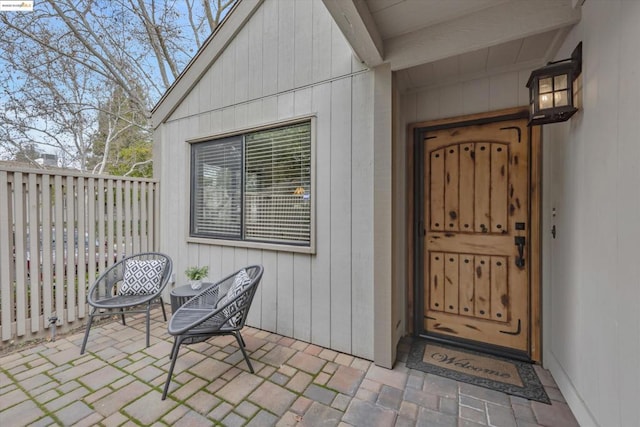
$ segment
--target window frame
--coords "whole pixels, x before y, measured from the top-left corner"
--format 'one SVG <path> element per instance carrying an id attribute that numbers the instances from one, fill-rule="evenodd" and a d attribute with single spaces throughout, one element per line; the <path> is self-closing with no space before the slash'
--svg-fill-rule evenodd
<path id="1" fill-rule="evenodd" d="M 254 249 L 261 249 L 310 254 L 316 254 L 316 199 L 317 195 L 316 186 L 316 123 L 317 119 L 315 115 L 308 115 L 257 126 L 238 129 L 230 131 L 212 134 L 186 140 L 188 172 L 187 178 L 188 200 L 186 208 L 186 242 L 194 243 Z M 191 226 L 194 213 L 193 204 L 194 185 L 192 175 L 194 168 L 192 154 L 192 144 L 196 144 L 216 140 L 238 137 L 243 138 L 242 147 L 242 201 L 244 205 L 244 188 L 245 172 L 244 168 L 245 156 L 244 135 L 256 132 L 295 125 L 308 122 L 310 126 L 311 155 L 310 164 L 311 195 L 310 212 L 310 237 L 308 245 L 301 245 L 271 242 L 267 242 L 216 237 L 196 236 L 191 235 Z M 241 217 L 241 227 L 244 227 L 244 213 Z"/>

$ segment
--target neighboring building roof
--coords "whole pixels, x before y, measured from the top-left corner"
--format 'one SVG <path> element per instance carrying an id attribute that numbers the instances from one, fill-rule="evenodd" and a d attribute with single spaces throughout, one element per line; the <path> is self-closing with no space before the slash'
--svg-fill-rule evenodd
<path id="1" fill-rule="evenodd" d="M 12 160 L 0 160 L 0 169 L 21 170 L 41 170 L 56 171 L 65 170 L 78 171 L 75 169 L 66 168 L 45 164 L 33 163 L 29 162 Z"/>
<path id="2" fill-rule="evenodd" d="M 152 110 L 152 125 L 154 130 L 171 115 L 225 49 L 263 2 L 265 0 L 238 0 L 223 20 L 205 42 L 182 72 L 161 98 Z"/>

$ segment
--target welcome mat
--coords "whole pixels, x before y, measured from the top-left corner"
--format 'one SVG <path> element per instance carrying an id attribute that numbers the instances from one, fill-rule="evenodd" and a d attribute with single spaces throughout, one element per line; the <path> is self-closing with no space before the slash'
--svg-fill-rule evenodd
<path id="1" fill-rule="evenodd" d="M 545 391 L 531 364 L 507 359 L 472 351 L 429 342 L 423 339 L 417 338 L 413 340 L 406 364 L 407 367 L 458 381 L 464 382 L 528 399 L 550 404 L 550 400 Z"/>

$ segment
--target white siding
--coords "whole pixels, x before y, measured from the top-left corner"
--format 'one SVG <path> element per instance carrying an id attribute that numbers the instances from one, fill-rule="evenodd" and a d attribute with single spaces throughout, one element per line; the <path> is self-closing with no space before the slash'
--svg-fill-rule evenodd
<path id="1" fill-rule="evenodd" d="M 637 260 L 640 225 L 638 221 L 640 210 L 640 145 L 637 140 L 640 129 L 639 85 L 640 65 L 637 42 L 640 38 L 640 2 L 613 0 L 605 2 L 592 1 L 584 3 L 581 23 L 573 29 L 561 47 L 557 58 L 568 57 L 579 41 L 583 41 L 583 108 L 568 123 L 544 126 L 544 216 L 547 232 L 554 223 L 557 228 L 557 239 L 544 232 L 545 275 L 544 292 L 545 315 L 544 358 L 581 425 L 624 426 L 637 425 L 640 418 L 640 365 L 636 362 L 640 348 L 640 265 Z"/>
<path id="2" fill-rule="evenodd" d="M 331 228 L 331 198 L 330 187 L 331 183 L 330 152 L 331 124 L 330 120 L 319 121 L 316 135 L 317 145 L 316 168 L 315 174 L 316 182 L 316 213 L 317 217 L 316 230 L 320 231 L 316 244 L 316 256 L 312 257 L 311 274 L 311 341 L 323 346 L 330 346 L 331 330 L 330 316 L 331 310 L 330 280 L 331 266 L 330 239 L 326 238 L 333 232 Z M 316 111 L 319 117 L 330 117 L 331 111 L 331 97 L 330 83 L 313 87 L 313 111 Z"/>
<path id="3" fill-rule="evenodd" d="M 331 90 L 331 129 L 330 168 L 331 176 L 330 193 L 337 203 L 331 203 L 330 221 L 332 230 L 330 242 L 331 260 L 331 273 L 330 277 L 331 285 L 331 347 L 349 353 L 351 344 L 351 262 L 351 158 L 351 111 L 340 107 L 344 105 L 351 105 L 351 79 L 342 79 L 333 82 Z"/>
<path id="4" fill-rule="evenodd" d="M 373 104 L 373 83 L 368 75 L 359 75 L 353 79 L 352 87 L 353 91 L 352 102 L 354 107 L 352 115 L 352 161 L 353 169 L 360 172 L 353 174 L 351 179 L 352 207 L 351 213 L 352 241 L 352 256 L 351 273 L 352 293 L 351 297 L 352 309 L 352 327 L 354 331 L 369 331 L 374 321 L 372 308 L 374 304 L 374 295 L 370 285 L 374 283 L 373 266 L 373 260 L 367 248 L 372 248 L 374 242 L 372 217 L 374 190 L 372 184 L 374 177 L 373 169 L 374 149 L 370 142 L 373 138 L 373 128 L 370 123 L 370 113 L 367 108 Z M 355 333 L 352 338 L 353 350 L 356 354 L 366 352 L 371 344 L 371 337 L 366 334 Z"/>
<path id="5" fill-rule="evenodd" d="M 401 97 L 401 109 L 404 124 L 485 112 L 514 107 L 524 106 L 528 105 L 528 90 L 525 85 L 532 69 L 526 69 L 519 71 L 511 71 L 460 83 L 439 86 L 406 93 Z"/>
<path id="6" fill-rule="evenodd" d="M 155 170 L 161 182 L 161 246 L 174 259 L 177 286 L 184 281 L 183 271 L 188 265 L 205 264 L 210 266 L 210 278 L 215 279 L 247 264 L 260 263 L 265 266 L 265 273 L 252 307 L 248 323 L 253 326 L 373 360 L 373 252 L 371 231 L 373 223 L 373 111 L 372 106 L 373 74 L 363 69 L 353 58 L 350 48 L 320 0 L 266 0 L 170 118 L 158 128 L 161 159 Z M 316 203 L 316 254 L 309 255 L 287 252 L 187 243 L 189 211 L 189 147 L 185 140 L 259 125 L 303 115 L 316 115 L 315 199 Z"/>
<path id="7" fill-rule="evenodd" d="M 296 36 L 295 40 L 294 65 L 294 87 L 301 87 L 312 83 L 313 59 L 313 33 L 308 29 L 313 27 L 313 2 L 298 2 L 295 7 L 294 28 Z"/>
<path id="8" fill-rule="evenodd" d="M 396 296 L 394 291 L 399 286 L 393 286 L 392 269 L 392 207 L 393 203 L 392 196 L 393 169 L 392 160 L 392 146 L 389 142 L 392 138 L 392 73 L 389 64 L 382 64 L 375 69 L 373 100 L 374 110 L 374 151 L 373 162 L 374 166 L 373 187 L 374 196 L 373 205 L 373 229 L 374 240 L 373 245 L 374 255 L 373 278 L 375 290 L 374 296 L 375 318 L 375 332 L 374 347 L 376 364 L 380 365 L 389 369 L 393 368 L 396 352 L 396 344 L 393 340 L 393 302 Z"/>

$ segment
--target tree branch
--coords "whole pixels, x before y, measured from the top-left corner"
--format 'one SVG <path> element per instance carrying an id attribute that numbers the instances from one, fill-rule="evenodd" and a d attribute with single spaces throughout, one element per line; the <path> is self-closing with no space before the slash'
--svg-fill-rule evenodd
<path id="1" fill-rule="evenodd" d="M 67 15 L 59 7 L 56 1 L 50 0 L 46 0 L 76 37 L 81 44 L 99 61 L 103 64 L 110 74 L 112 79 L 116 81 L 133 101 L 144 111 L 146 116 L 150 118 L 150 112 L 145 104 L 137 95 L 113 64 L 117 64 L 119 62 L 109 53 L 109 49 L 102 43 L 101 38 L 96 35 L 91 28 L 84 15 L 81 15 L 77 9 L 72 4 L 66 3 L 76 14 L 83 24 L 83 29 L 92 37 L 89 41 L 78 29 Z M 104 53 L 104 55 L 97 50 L 94 45 L 100 47 Z"/>
<path id="2" fill-rule="evenodd" d="M 128 176 L 132 173 L 133 173 L 136 167 L 146 164 L 152 163 L 153 161 L 153 159 L 149 159 L 147 160 L 142 162 L 138 162 L 133 164 L 128 172 L 123 175 L 124 176 Z"/>

